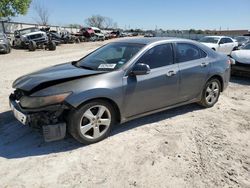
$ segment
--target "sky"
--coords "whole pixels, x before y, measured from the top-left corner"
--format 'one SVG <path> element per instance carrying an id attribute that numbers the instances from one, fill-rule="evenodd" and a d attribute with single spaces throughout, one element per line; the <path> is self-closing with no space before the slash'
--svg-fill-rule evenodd
<path id="1" fill-rule="evenodd" d="M 160 28 L 165 30 L 170 29 L 177 29 L 181 30 L 188 29 L 209 29 L 213 30 L 242 29 L 246 29 L 250 30 L 250 0 L 36 0 L 48 8 L 50 12 L 49 21 L 50 24 L 64 26 L 62 25 L 77 24 L 84 25 L 84 20 L 92 15 L 100 15 L 110 17 L 117 23 L 120 28 L 127 29 L 133 29 L 137 28 L 146 30 L 151 29 Z M 35 23 L 37 19 L 36 13 L 32 7 L 34 3 L 33 1 L 27 14 L 28 15 L 15 17 L 14 20 L 24 22 Z"/>

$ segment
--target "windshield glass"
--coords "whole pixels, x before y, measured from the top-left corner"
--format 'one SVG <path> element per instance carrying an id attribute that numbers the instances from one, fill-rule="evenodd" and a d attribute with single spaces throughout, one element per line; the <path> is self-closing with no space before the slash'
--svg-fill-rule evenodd
<path id="1" fill-rule="evenodd" d="M 238 37 L 234 38 L 239 42 L 242 42 L 247 41 L 247 38 L 245 37 Z"/>
<path id="2" fill-rule="evenodd" d="M 0 39 L 3 39 L 4 37 L 4 36 L 1 32 L 0 34 Z"/>
<path id="3" fill-rule="evenodd" d="M 94 30 L 95 33 L 101 33 L 101 31 L 99 30 Z"/>
<path id="4" fill-rule="evenodd" d="M 89 55 L 80 60 L 76 65 L 79 67 L 86 68 L 84 69 L 99 70 L 112 71 L 117 69 L 121 67 L 126 63 L 136 54 L 141 50 L 144 45 L 143 44 L 123 43 L 111 43 L 109 44 L 104 46 L 95 51 Z"/>
<path id="5" fill-rule="evenodd" d="M 250 43 L 249 43 L 245 45 L 242 49 L 249 50 L 250 50 Z"/>
<path id="6" fill-rule="evenodd" d="M 29 28 L 27 29 L 18 31 L 20 32 L 20 35 L 23 35 L 33 32 L 41 31 L 37 28 Z"/>
<path id="7" fill-rule="evenodd" d="M 218 43 L 218 42 L 220 38 L 218 37 L 205 37 L 201 39 L 200 42 L 207 43 L 216 43 L 214 44 Z"/>

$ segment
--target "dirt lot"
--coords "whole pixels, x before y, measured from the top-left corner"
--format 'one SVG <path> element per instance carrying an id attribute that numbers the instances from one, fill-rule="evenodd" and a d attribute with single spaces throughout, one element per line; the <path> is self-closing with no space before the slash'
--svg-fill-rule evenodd
<path id="1" fill-rule="evenodd" d="M 43 51 L 30 52 L 22 50 L 14 50 L 8 55 L 0 55 L 0 89 L 0 187 L 126 187 L 250 187 L 250 79 L 233 77 L 229 87 L 222 95 L 218 103 L 213 108 L 204 109 L 195 104 L 185 106 L 129 122 L 120 126 L 115 127 L 111 136 L 107 139 L 94 145 L 84 146 L 79 144 L 70 137 L 58 142 L 45 143 L 40 133 L 23 126 L 15 120 L 9 110 L 8 101 L 8 96 L 11 91 L 11 83 L 19 76 L 45 67 L 77 59 L 99 46 L 104 42 L 74 44 L 60 46 L 55 52 Z"/>

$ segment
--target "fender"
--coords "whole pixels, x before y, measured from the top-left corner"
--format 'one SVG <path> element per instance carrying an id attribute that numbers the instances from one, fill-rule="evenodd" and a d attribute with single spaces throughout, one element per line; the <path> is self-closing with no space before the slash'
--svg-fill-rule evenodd
<path id="1" fill-rule="evenodd" d="M 122 98 L 124 98 L 120 96 L 123 95 L 122 90 L 122 88 L 118 90 L 116 88 L 116 90 L 104 88 L 97 88 L 93 89 L 78 93 L 75 93 L 70 96 L 66 99 L 66 102 L 71 105 L 75 108 L 79 107 L 81 104 L 87 101 L 98 98 L 106 98 L 111 100 L 115 102 L 119 108 L 120 110 L 121 108 L 122 102 Z"/>

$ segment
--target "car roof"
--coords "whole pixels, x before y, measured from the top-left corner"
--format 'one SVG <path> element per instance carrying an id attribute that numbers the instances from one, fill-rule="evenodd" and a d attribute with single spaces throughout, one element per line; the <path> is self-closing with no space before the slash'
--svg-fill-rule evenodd
<path id="1" fill-rule="evenodd" d="M 95 27 L 90 27 L 91 29 L 96 30 L 101 30 L 99 28 Z"/>
<path id="2" fill-rule="evenodd" d="M 209 37 L 222 38 L 226 37 L 227 38 L 232 38 L 228 36 L 219 36 L 215 35 L 213 36 L 203 36 L 205 37 Z"/>
<path id="3" fill-rule="evenodd" d="M 154 37 L 150 38 L 142 37 L 134 37 L 136 38 L 132 38 L 120 39 L 115 42 L 133 43 L 142 44 L 146 45 L 151 44 L 156 42 L 165 41 L 173 42 L 180 41 L 190 41 L 194 42 L 194 41 L 186 39 L 170 37 Z"/>

